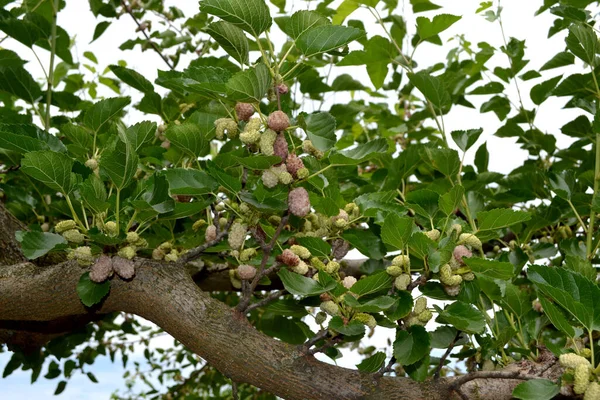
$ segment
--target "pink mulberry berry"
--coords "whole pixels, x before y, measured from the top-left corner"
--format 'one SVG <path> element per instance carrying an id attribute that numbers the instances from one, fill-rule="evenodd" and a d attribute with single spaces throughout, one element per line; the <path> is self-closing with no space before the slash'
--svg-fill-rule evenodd
<path id="1" fill-rule="evenodd" d="M 91 281 L 98 283 L 103 282 L 111 276 L 113 271 L 112 261 L 110 257 L 105 255 L 101 255 L 96 262 L 92 265 L 91 270 L 89 276 Z"/>
<path id="2" fill-rule="evenodd" d="M 296 266 L 300 263 L 300 258 L 289 249 L 285 249 L 281 255 L 280 258 L 283 263 L 288 266 Z"/>
<path id="3" fill-rule="evenodd" d="M 284 95 L 288 93 L 289 89 L 287 85 L 283 83 L 277 85 L 277 89 L 279 93 L 279 94 Z"/>
<path id="4" fill-rule="evenodd" d="M 288 198 L 288 207 L 290 212 L 294 215 L 299 217 L 303 217 L 307 215 L 310 211 L 310 201 L 308 192 L 304 188 L 300 187 L 294 189 L 289 193 Z"/>
<path id="5" fill-rule="evenodd" d="M 236 114 L 239 120 L 242 121 L 249 121 L 250 117 L 254 114 L 254 109 L 251 103 L 237 103 L 235 107 Z"/>
<path id="6" fill-rule="evenodd" d="M 132 278 L 135 274 L 135 267 L 133 261 L 120 257 L 115 257 L 113 260 L 112 265 L 115 272 L 118 275 L 123 279 L 127 280 Z"/>
<path id="7" fill-rule="evenodd" d="M 216 227 L 215 225 L 211 225 L 206 228 L 205 237 L 206 242 L 210 242 L 215 240 L 217 236 Z"/>
<path id="8" fill-rule="evenodd" d="M 283 160 L 281 161 L 286 160 L 286 159 L 288 155 L 288 144 L 283 134 L 279 134 L 276 139 L 274 143 L 274 155 L 278 156 Z"/>
<path id="9" fill-rule="evenodd" d="M 282 111 L 275 111 L 269 115 L 268 120 L 268 124 L 269 128 L 277 132 L 285 131 L 290 125 L 289 119 L 287 115 Z"/>
<path id="10" fill-rule="evenodd" d="M 253 279 L 256 275 L 256 268 L 253 266 L 245 264 L 243 264 L 238 266 L 237 271 L 240 278 L 240 279 L 244 280 L 248 280 Z"/>
<path id="11" fill-rule="evenodd" d="M 297 174 L 300 169 L 304 168 L 304 164 L 302 160 L 294 154 L 291 154 L 287 156 L 286 163 L 287 171 L 295 178 L 297 178 Z"/>
<path id="12" fill-rule="evenodd" d="M 466 246 L 462 245 L 459 245 L 454 248 L 453 253 L 454 258 L 458 261 L 461 265 L 464 264 L 463 257 L 467 257 L 468 258 L 472 257 L 472 253 Z"/>

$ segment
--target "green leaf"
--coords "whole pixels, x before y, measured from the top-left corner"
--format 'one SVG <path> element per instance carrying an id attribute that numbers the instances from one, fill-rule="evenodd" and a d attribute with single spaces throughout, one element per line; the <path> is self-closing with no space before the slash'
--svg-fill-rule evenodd
<path id="1" fill-rule="evenodd" d="M 600 288 L 592 281 L 579 274 L 563 268 L 552 268 L 544 266 L 533 265 L 529 267 L 527 273 L 528 279 L 534 283 L 538 290 L 551 299 L 567 311 L 588 330 L 598 330 L 600 327 L 600 304 L 597 300 L 600 296 Z"/>
<path id="2" fill-rule="evenodd" d="M 24 256 L 31 260 L 38 258 L 53 250 L 57 245 L 66 245 L 67 242 L 61 235 L 52 233 L 35 231 L 18 231 L 16 235 L 17 240 L 21 243 L 21 249 Z"/>
<path id="3" fill-rule="evenodd" d="M 576 56 L 589 65 L 595 66 L 595 57 L 600 49 L 600 45 L 597 37 L 593 29 L 586 25 L 579 23 L 569 26 L 569 33 L 566 39 L 567 48 Z"/>
<path id="4" fill-rule="evenodd" d="M 237 26 L 225 21 L 218 21 L 207 26 L 206 31 L 229 55 L 242 64 L 248 64 L 249 58 L 249 47 L 248 40 L 243 31 Z"/>
<path id="5" fill-rule="evenodd" d="M 109 21 L 100 21 L 96 26 L 94 30 L 92 41 L 91 40 L 90 44 L 99 38 L 106 30 L 111 24 L 111 22 Z"/>
<path id="6" fill-rule="evenodd" d="M 325 286 L 313 279 L 305 277 L 296 273 L 290 271 L 286 269 L 281 269 L 278 274 L 286 290 L 294 295 L 307 296 L 314 296 L 334 289 L 337 284 L 334 280 L 330 285 Z"/>
<path id="7" fill-rule="evenodd" d="M 60 380 L 58 384 L 54 393 L 54 395 L 58 395 L 62 393 L 65 389 L 67 384 L 67 381 L 63 380 Z"/>
<path id="8" fill-rule="evenodd" d="M 154 140 L 157 126 L 155 122 L 143 121 L 132 126 L 128 128 L 125 132 L 125 136 L 127 140 L 131 145 L 133 151 L 137 153 L 140 148 L 146 144 L 150 143 Z"/>
<path id="9" fill-rule="evenodd" d="M 342 237 L 363 254 L 369 258 L 376 260 L 380 260 L 384 258 L 386 251 L 385 247 L 379 237 L 369 230 L 350 229 L 345 231 L 342 235 Z"/>
<path id="10" fill-rule="evenodd" d="M 412 218 L 408 217 L 402 217 L 390 212 L 385 219 L 381 232 L 381 237 L 384 243 L 398 249 L 403 249 L 407 246 L 411 236 L 414 223 Z"/>
<path id="11" fill-rule="evenodd" d="M 30 103 L 33 103 L 43 95 L 42 91 L 38 83 L 33 78 L 29 72 L 20 66 L 10 66 L 6 67 L 0 67 L 0 90 L 11 94 Z"/>
<path id="12" fill-rule="evenodd" d="M 545 296 L 540 296 L 539 300 L 542 306 L 544 313 L 555 327 L 567 335 L 572 338 L 575 337 L 575 330 L 568 321 L 561 309 L 555 305 L 551 301 L 547 300 Z"/>
<path id="13" fill-rule="evenodd" d="M 169 126 L 165 133 L 165 135 L 169 141 L 183 152 L 195 158 L 201 156 L 204 148 L 206 145 L 206 141 L 200 129 L 196 124 L 190 123 L 185 123 L 179 125 L 173 124 Z"/>
<path id="14" fill-rule="evenodd" d="M 344 46 L 364 35 L 364 32 L 359 29 L 355 28 L 336 25 L 321 25 L 312 27 L 302 33 L 296 40 L 296 46 L 306 57 L 310 57 L 320 53 L 328 52 Z"/>
<path id="15" fill-rule="evenodd" d="M 531 99 L 535 105 L 539 105 L 551 96 L 552 92 L 558 83 L 562 79 L 562 75 L 560 75 L 540 83 L 532 87 L 530 94 Z"/>
<path id="16" fill-rule="evenodd" d="M 365 359 L 360 363 L 356 366 L 358 370 L 363 372 L 370 373 L 375 373 L 383 366 L 386 359 L 386 354 L 383 352 L 378 352 L 373 355 Z"/>
<path id="17" fill-rule="evenodd" d="M 261 63 L 254 68 L 239 72 L 230 78 L 226 85 L 228 96 L 233 100 L 241 102 L 260 102 L 271 85 L 271 76 L 268 67 Z"/>
<path id="18" fill-rule="evenodd" d="M 558 385 L 547 379 L 532 379 L 518 384 L 514 389 L 512 394 L 514 398 L 525 400 L 549 400 L 555 397 L 559 393 L 560 389 Z"/>
<path id="19" fill-rule="evenodd" d="M 409 80 L 434 106 L 440 109 L 447 107 L 451 105 L 451 97 L 439 78 L 431 75 L 425 71 L 421 71 L 417 73 L 408 73 Z"/>
<path id="20" fill-rule="evenodd" d="M 85 306 L 90 307 L 98 303 L 109 293 L 110 289 L 110 280 L 107 280 L 101 283 L 96 283 L 90 280 L 89 276 L 89 272 L 85 272 L 81 277 L 77 285 L 77 292 L 82 302 Z"/>
<path id="21" fill-rule="evenodd" d="M 89 108 L 85 113 L 83 123 L 94 132 L 99 132 L 104 125 L 111 119 L 117 115 L 130 103 L 131 99 L 128 97 L 119 97 L 115 98 L 111 98 L 99 101 Z"/>
<path id="22" fill-rule="evenodd" d="M 394 297 L 383 295 L 385 296 L 379 296 L 371 300 L 360 302 L 355 297 L 351 296 L 344 296 L 344 302 L 354 309 L 360 311 L 370 313 L 376 313 L 390 309 L 392 306 L 396 305 L 397 299 L 393 298 Z"/>
<path id="23" fill-rule="evenodd" d="M 141 74 L 131 69 L 124 67 L 116 65 L 110 65 L 109 68 L 119 79 L 130 86 L 144 93 L 150 93 L 154 92 L 154 87 L 152 83 Z"/>
<path id="24" fill-rule="evenodd" d="M 138 166 L 138 157 L 133 150 L 131 144 L 125 142 L 125 145 L 116 145 L 115 149 L 103 155 L 100 161 L 100 168 L 101 172 L 108 176 L 118 189 L 120 190 L 128 186 L 132 181 Z"/>
<path id="25" fill-rule="evenodd" d="M 319 112 L 305 116 L 306 128 L 306 133 L 309 139 L 317 149 L 325 152 L 331 149 L 336 144 L 336 138 L 335 134 L 336 122 L 334 117 L 330 114 L 326 112 Z"/>
<path id="26" fill-rule="evenodd" d="M 393 278 L 388 274 L 384 271 L 383 271 L 367 277 L 356 282 L 350 289 L 351 292 L 359 296 L 358 297 L 378 292 L 382 290 L 388 289 L 392 286 Z"/>
<path id="27" fill-rule="evenodd" d="M 94 174 L 90 174 L 90 176 L 83 182 L 79 186 L 79 193 L 83 202 L 86 206 L 97 214 L 101 213 L 107 210 L 110 205 L 107 201 L 107 194 L 105 185 L 99 177 Z"/>
<path id="28" fill-rule="evenodd" d="M 480 129 L 475 129 L 459 131 L 452 131 L 451 134 L 452 137 L 455 142 L 462 151 L 465 152 L 472 146 L 473 146 L 483 132 L 483 128 L 478 128 Z"/>
<path id="29" fill-rule="evenodd" d="M 551 174 L 549 177 L 550 186 L 557 196 L 565 200 L 570 201 L 575 183 L 575 179 L 573 175 L 572 171 L 565 170 L 555 174 Z"/>
<path id="30" fill-rule="evenodd" d="M 74 175 L 71 171 L 73 166 L 73 160 L 68 156 L 64 154 L 51 151 L 36 151 L 25 154 L 21 163 L 21 170 L 31 177 L 41 182 L 52 189 L 60 192 L 66 195 L 70 193 L 73 187 Z"/>
<path id="31" fill-rule="evenodd" d="M 425 17 L 418 17 L 416 21 L 417 23 L 417 32 L 422 40 L 426 39 L 433 36 L 437 35 L 447 29 L 462 18 L 460 16 L 456 16 L 449 14 L 441 14 L 437 15 L 431 20 Z"/>
<path id="32" fill-rule="evenodd" d="M 489 211 L 482 211 L 477 214 L 478 227 L 480 231 L 499 229 L 527 221 L 531 218 L 531 213 L 509 209 L 494 209 Z"/>
<path id="33" fill-rule="evenodd" d="M 345 325 L 343 321 L 339 316 L 336 316 L 331 319 L 328 328 L 347 336 L 354 336 L 363 335 L 365 332 L 365 326 L 361 323 L 355 320 L 351 321 L 346 324 Z"/>
<path id="34" fill-rule="evenodd" d="M 428 146 L 425 150 L 428 157 L 431 162 L 432 166 L 443 174 L 448 177 L 454 177 L 459 172 L 460 168 L 460 160 L 457 151 L 453 149 L 441 148 L 429 148 Z"/>
<path id="35" fill-rule="evenodd" d="M 177 168 L 173 169 L 168 169 L 162 172 L 166 177 L 169 184 L 170 192 L 173 195 L 204 195 L 216 191 L 219 185 L 214 179 L 205 172 L 194 169 L 188 169 Z"/>
<path id="36" fill-rule="evenodd" d="M 447 215 L 452 215 L 459 206 L 463 198 L 464 192 L 464 187 L 460 185 L 455 185 L 449 192 L 441 196 L 438 201 L 439 208 Z"/>
<path id="37" fill-rule="evenodd" d="M 379 139 L 372 140 L 364 144 L 359 145 L 356 147 L 349 150 L 345 150 L 331 154 L 329 159 L 332 164 L 347 165 L 357 165 L 370 159 L 379 154 L 387 153 L 389 147 L 386 139 L 382 138 L 377 138 Z"/>
<path id="38" fill-rule="evenodd" d="M 514 267 L 512 263 L 471 257 L 472 258 L 462 258 L 465 263 L 476 275 L 480 275 L 492 279 L 509 280 L 513 277 Z"/>
<path id="39" fill-rule="evenodd" d="M 310 251 L 313 256 L 320 257 L 324 257 L 326 258 L 330 256 L 331 252 L 331 246 L 321 238 L 313 237 L 303 237 L 295 239 L 300 245 L 306 247 Z"/>
<path id="40" fill-rule="evenodd" d="M 321 14 L 315 11 L 302 10 L 296 12 L 289 17 L 276 18 L 276 21 L 284 33 L 285 33 L 293 39 L 296 39 L 306 31 L 317 26 L 329 25 L 331 24 L 329 20 Z"/>
<path id="41" fill-rule="evenodd" d="M 440 314 L 438 318 L 438 322 L 451 324 L 457 329 L 469 333 L 482 333 L 485 328 L 485 319 L 481 312 L 469 304 L 460 301 L 456 301 L 446 307 Z"/>
<path id="42" fill-rule="evenodd" d="M 268 7 L 264 0 L 202 0 L 200 3 L 200 10 L 207 13 L 218 17 L 237 26 L 256 37 L 257 37 L 271 26 L 272 21 Z"/>
<path id="43" fill-rule="evenodd" d="M 428 354 L 430 349 L 430 337 L 425 328 L 419 325 L 414 325 L 409 327 L 406 331 L 401 330 L 397 331 L 396 338 L 393 345 L 393 353 L 398 363 L 404 366 L 413 364 L 420 360 Z"/>
<path id="44" fill-rule="evenodd" d="M 572 53 L 566 52 L 561 52 L 557 53 L 554 57 L 544 64 L 539 70 L 542 71 L 561 67 L 574 64 L 574 57 Z"/>
<path id="45" fill-rule="evenodd" d="M 239 178 L 236 178 L 228 174 L 214 164 L 214 162 L 207 163 L 207 168 L 209 175 L 217 181 L 221 185 L 226 189 L 233 193 L 238 193 L 242 189 L 242 185 Z"/>
<path id="46" fill-rule="evenodd" d="M 396 297 L 395 304 L 391 306 L 391 307 L 384 311 L 385 315 L 392 321 L 396 321 L 409 315 L 412 310 L 414 305 L 412 296 L 409 292 L 405 291 L 396 291 Z"/>

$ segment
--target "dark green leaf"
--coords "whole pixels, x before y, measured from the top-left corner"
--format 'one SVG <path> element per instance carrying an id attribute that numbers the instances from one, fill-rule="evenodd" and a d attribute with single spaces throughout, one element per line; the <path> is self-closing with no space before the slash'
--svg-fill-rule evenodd
<path id="1" fill-rule="evenodd" d="M 66 245 L 67 241 L 60 235 L 53 233 L 34 231 L 19 231 L 16 235 L 17 239 L 20 243 L 23 254 L 29 259 L 35 259 L 44 255 L 59 245 Z"/>
<path id="2" fill-rule="evenodd" d="M 96 283 L 90 280 L 88 271 L 81 275 L 81 277 L 77 285 L 77 292 L 82 302 L 85 306 L 90 307 L 98 303 L 109 293 L 110 289 L 110 280 L 107 280 L 101 283 Z"/>
<path id="3" fill-rule="evenodd" d="M 514 389 L 512 394 L 515 398 L 523 400 L 549 400 L 555 397 L 559 393 L 560 389 L 558 385 L 547 379 L 532 379 L 518 384 Z"/>
<path id="4" fill-rule="evenodd" d="M 413 325 L 405 331 L 401 330 L 398 331 L 393 346 L 393 353 L 398 363 L 404 366 L 414 364 L 428 354 L 430 349 L 430 337 L 425 328 L 419 325 Z"/>

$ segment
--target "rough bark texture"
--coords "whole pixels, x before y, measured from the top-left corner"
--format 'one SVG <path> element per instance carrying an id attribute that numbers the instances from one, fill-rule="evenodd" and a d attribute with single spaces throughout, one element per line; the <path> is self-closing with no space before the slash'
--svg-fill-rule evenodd
<path id="1" fill-rule="evenodd" d="M 151 260 L 137 262 L 135 278 L 128 282 L 113 277 L 109 294 L 98 307 L 85 308 L 76 294 L 76 286 L 83 270 L 72 261 L 42 268 L 28 262 L 23 262 L 14 238 L 14 229 L 22 229 L 4 210 L 0 203 L 0 240 L 6 248 L 0 259 L 0 343 L 9 343 L 27 348 L 42 345 L 54 337 L 113 312 L 132 313 L 154 322 L 231 379 L 239 383 L 246 382 L 286 399 L 371 399 L 375 400 L 414 399 L 436 400 L 458 398 L 451 390 L 453 378 L 421 383 L 406 378 L 377 376 L 322 363 L 298 347 L 278 341 L 266 336 L 252 327 L 245 317 L 200 289 L 185 269 L 174 264 L 159 263 Z M 463 393 L 470 399 L 508 399 L 518 380 L 502 380 L 476 379 L 463 385 Z M 6 261 L 17 262 L 11 266 Z"/>

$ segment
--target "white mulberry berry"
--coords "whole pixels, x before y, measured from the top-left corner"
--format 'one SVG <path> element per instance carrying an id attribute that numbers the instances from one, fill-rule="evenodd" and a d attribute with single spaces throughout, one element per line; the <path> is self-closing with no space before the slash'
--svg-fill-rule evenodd
<path id="1" fill-rule="evenodd" d="M 112 264 L 114 272 L 123 279 L 127 280 L 132 278 L 135 274 L 135 266 L 132 260 L 121 257 L 114 257 Z"/>
<path id="2" fill-rule="evenodd" d="M 285 131 L 290 125 L 289 119 L 286 113 L 282 111 L 274 111 L 269 115 L 268 120 L 268 124 L 269 128 L 277 132 Z"/>
<path id="3" fill-rule="evenodd" d="M 348 276 L 343 279 L 342 284 L 346 289 L 350 289 L 357 281 L 358 280 L 354 277 L 352 276 Z"/>
<path id="4" fill-rule="evenodd" d="M 97 160 L 93 158 L 90 159 L 89 159 L 85 162 L 85 166 L 95 171 L 96 170 L 97 170 L 99 165 Z"/>
<path id="5" fill-rule="evenodd" d="M 303 217 L 307 215 L 310 211 L 310 201 L 308 192 L 303 187 L 299 187 L 290 191 L 288 197 L 288 207 L 290 212 L 294 215 L 299 217 Z"/>
<path id="6" fill-rule="evenodd" d="M 419 314 L 427 309 L 427 299 L 424 297 L 419 297 L 415 302 L 414 308 L 413 311 L 415 314 Z"/>
<path id="7" fill-rule="evenodd" d="M 290 251 L 291 251 L 302 259 L 308 259 L 311 257 L 311 253 L 306 247 L 298 245 L 293 245 L 290 247 Z"/>
<path id="8" fill-rule="evenodd" d="M 476 235 L 468 233 L 464 233 L 459 236 L 458 244 L 465 244 L 470 246 L 475 249 L 480 250 L 482 249 L 482 244 L 480 240 Z"/>
<path id="9" fill-rule="evenodd" d="M 309 272 L 309 268 L 308 265 L 303 261 L 301 259 L 297 266 L 294 266 L 290 267 L 290 270 L 300 275 L 304 275 Z"/>
<path id="10" fill-rule="evenodd" d="M 55 225 L 55 232 L 60 234 L 62 233 L 76 228 L 77 226 L 76 222 L 73 220 L 64 220 L 66 221 L 61 221 Z"/>
<path id="11" fill-rule="evenodd" d="M 424 233 L 430 239 L 433 241 L 437 241 L 440 238 L 441 234 L 439 230 L 437 229 L 433 229 Z"/>
<path id="12" fill-rule="evenodd" d="M 407 274 L 401 274 L 395 278 L 394 283 L 395 288 L 399 290 L 407 290 L 408 286 L 411 282 L 411 276 Z"/>
<path id="13" fill-rule="evenodd" d="M 328 301 L 322 302 L 320 305 L 321 310 L 326 313 L 332 316 L 336 316 L 340 314 L 339 306 L 334 302 L 330 300 Z"/>
<path id="14" fill-rule="evenodd" d="M 377 325 L 376 319 L 370 314 L 366 313 L 358 313 L 354 315 L 353 320 L 355 320 L 367 326 L 372 329 L 376 327 Z"/>
<path id="15" fill-rule="evenodd" d="M 272 188 L 276 186 L 279 182 L 279 176 L 271 169 L 267 170 L 264 170 L 262 174 L 262 181 L 264 186 L 268 188 Z"/>
<path id="16" fill-rule="evenodd" d="M 311 140 L 305 140 L 302 145 L 303 147 L 303 151 L 314 156 L 315 158 L 319 159 L 323 158 L 324 154 L 324 152 L 317 149 L 314 146 Z"/>
<path id="17" fill-rule="evenodd" d="M 591 367 L 583 364 L 579 364 L 575 369 L 574 376 L 574 384 L 573 391 L 577 394 L 584 394 L 590 382 L 589 380 L 591 373 Z"/>
<path id="18" fill-rule="evenodd" d="M 78 264 L 81 266 L 88 266 L 92 264 L 93 260 L 91 249 L 89 246 L 82 246 L 75 248 L 73 251 L 73 258 L 77 260 Z"/>
<path id="19" fill-rule="evenodd" d="M 268 129 L 261 136 L 259 143 L 259 147 L 261 152 L 265 155 L 270 156 L 274 155 L 274 144 L 277 137 L 277 133 L 275 131 Z"/>
<path id="20" fill-rule="evenodd" d="M 132 244 L 138 242 L 140 238 L 137 232 L 131 231 L 129 232 L 127 232 L 126 240 L 127 242 Z"/>
<path id="21" fill-rule="evenodd" d="M 111 236 L 113 236 L 117 234 L 118 233 L 118 229 L 116 223 L 113 221 L 109 221 L 104 224 L 104 232 Z"/>
<path id="22" fill-rule="evenodd" d="M 407 271 L 409 270 L 410 266 L 410 260 L 409 256 L 405 255 L 397 255 L 392 261 L 392 265 L 400 267 Z"/>
<path id="23" fill-rule="evenodd" d="M 217 139 L 222 140 L 225 134 L 230 138 L 234 138 L 237 137 L 238 131 L 238 125 L 233 119 L 229 118 L 220 118 L 215 121 L 215 134 Z"/>
<path id="24" fill-rule="evenodd" d="M 231 227 L 229 231 L 228 238 L 228 242 L 231 248 L 237 250 L 241 249 L 245 241 L 247 234 L 247 226 L 239 222 L 235 222 Z"/>
<path id="25" fill-rule="evenodd" d="M 79 244 L 83 243 L 85 239 L 85 236 L 76 229 L 71 229 L 62 233 L 62 235 L 67 241 L 72 243 Z"/>
<path id="26" fill-rule="evenodd" d="M 250 131 L 245 131 L 240 134 L 240 140 L 245 144 L 254 144 L 260 141 L 261 135 L 257 130 L 252 130 Z"/>
<path id="27" fill-rule="evenodd" d="M 600 385 L 596 382 L 591 382 L 587 388 L 584 395 L 583 400 L 600 400 Z"/>
<path id="28" fill-rule="evenodd" d="M 459 284 L 460 285 L 450 286 L 443 285 L 445 286 L 443 286 L 446 293 L 450 296 L 455 297 L 459 294 L 461 289 L 461 285 Z"/>
<path id="29" fill-rule="evenodd" d="M 334 261 L 331 261 L 327 263 L 324 269 L 328 274 L 333 274 L 339 271 L 340 267 L 340 265 L 339 263 Z"/>
<path id="30" fill-rule="evenodd" d="M 131 260 L 136 255 L 136 251 L 135 247 L 131 246 L 127 246 L 122 248 L 118 251 L 118 255 L 123 258 Z"/>
<path id="31" fill-rule="evenodd" d="M 567 368 L 575 369 L 578 365 L 582 365 L 591 366 L 590 361 L 583 357 L 573 353 L 567 353 L 559 356 L 559 362 L 562 367 Z"/>

